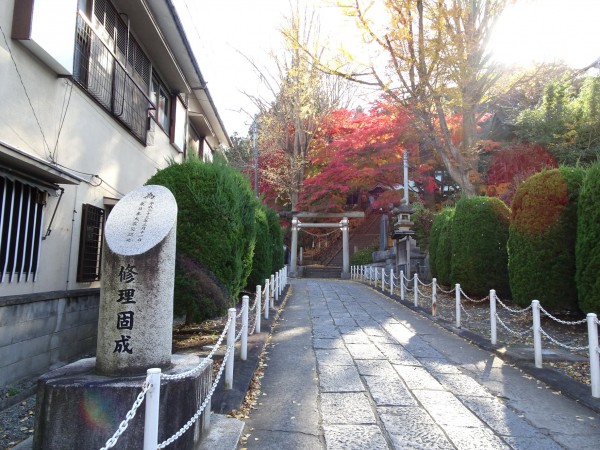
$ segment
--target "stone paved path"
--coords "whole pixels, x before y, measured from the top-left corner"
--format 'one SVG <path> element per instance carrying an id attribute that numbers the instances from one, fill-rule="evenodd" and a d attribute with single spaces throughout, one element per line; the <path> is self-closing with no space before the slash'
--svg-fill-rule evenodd
<path id="1" fill-rule="evenodd" d="M 247 440 L 239 448 L 258 449 L 342 449 L 346 450 L 405 449 L 598 449 L 600 440 L 600 417 L 588 409 L 568 399 L 509 365 L 364 285 L 356 282 L 298 279 L 291 282 L 291 294 L 279 325 L 273 333 L 259 403 L 246 422 Z"/>

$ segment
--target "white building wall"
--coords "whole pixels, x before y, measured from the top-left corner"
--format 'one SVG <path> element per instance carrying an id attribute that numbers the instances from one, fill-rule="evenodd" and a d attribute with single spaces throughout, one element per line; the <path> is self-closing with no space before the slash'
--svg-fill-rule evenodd
<path id="1" fill-rule="evenodd" d="M 51 233 L 42 243 L 37 281 L 0 283 L 0 296 L 94 287 L 99 287 L 99 283 L 75 283 L 79 241 L 81 209 L 83 202 L 102 208 L 104 197 L 119 199 L 133 189 L 140 186 L 159 169 L 165 167 L 169 159 L 182 160 L 182 155 L 169 142 L 168 137 L 157 125 L 151 139 L 152 145 L 144 146 L 79 87 L 66 78 L 61 78 L 20 43 L 10 39 L 13 0 L 0 0 L 0 24 L 6 39 L 0 40 L 0 141 L 48 162 L 54 162 L 86 181 L 77 186 L 61 185 L 65 190 L 51 228 Z M 50 196 L 45 210 L 44 231 L 48 227 L 59 197 Z"/>

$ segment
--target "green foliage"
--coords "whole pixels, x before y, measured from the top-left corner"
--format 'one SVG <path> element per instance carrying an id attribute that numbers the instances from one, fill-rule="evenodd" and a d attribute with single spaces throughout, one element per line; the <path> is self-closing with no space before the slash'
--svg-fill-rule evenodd
<path id="1" fill-rule="evenodd" d="M 265 279 L 271 275 L 273 263 L 273 247 L 270 234 L 269 225 L 267 218 L 267 207 L 262 205 L 255 210 L 256 222 L 256 242 L 252 266 L 252 270 L 247 282 L 248 287 L 251 288 L 257 285 L 262 285 Z"/>
<path id="2" fill-rule="evenodd" d="M 558 169 L 545 170 L 528 178 L 517 190 L 512 205 L 512 212 L 508 243 L 510 287 L 514 302 L 522 306 L 528 306 L 534 298 L 539 300 L 545 308 L 555 310 L 566 309 L 577 310 L 577 292 L 575 280 L 575 244 L 577 225 L 577 203 L 579 191 L 584 175 L 584 169 L 564 167 Z"/>
<path id="3" fill-rule="evenodd" d="M 454 214 L 454 208 L 445 208 L 440 213 L 436 214 L 434 220 L 431 231 L 429 243 L 429 262 L 432 275 L 437 278 L 438 283 L 446 286 L 451 284 L 451 262 L 452 258 L 451 243 L 451 237 L 452 221 Z"/>
<path id="4" fill-rule="evenodd" d="M 434 213 L 420 202 L 414 203 L 415 211 L 411 216 L 411 220 L 414 224 L 412 228 L 415 232 L 414 238 L 417 242 L 417 244 L 422 252 L 427 252 L 429 248 L 430 235 L 434 219 Z"/>
<path id="5" fill-rule="evenodd" d="M 350 256 L 350 265 L 367 265 L 373 263 L 372 253 L 378 250 L 378 245 L 374 244 L 356 252 Z"/>
<path id="6" fill-rule="evenodd" d="M 177 252 L 198 262 L 217 277 L 225 287 L 232 302 L 237 301 L 238 294 L 245 285 L 251 270 L 255 239 L 255 209 L 257 204 L 247 179 L 241 174 L 218 159 L 213 163 L 205 163 L 195 158 L 191 158 L 180 164 L 173 163 L 150 178 L 146 184 L 163 185 L 171 190 L 178 204 L 177 243 Z M 184 275 L 180 274 L 176 279 L 181 283 Z M 184 301 L 176 298 L 176 302 Z"/>
<path id="7" fill-rule="evenodd" d="M 578 301 L 580 309 L 585 313 L 592 312 L 600 314 L 600 209 L 597 202 L 600 197 L 600 161 L 587 169 L 580 191 L 577 218 L 578 216 L 576 247 L 576 278 L 578 289 Z"/>
<path id="8" fill-rule="evenodd" d="M 195 260 L 182 254 L 178 254 L 176 260 L 175 282 L 174 295 L 175 299 L 174 306 L 174 312 L 176 316 L 184 315 L 187 324 L 201 321 L 224 315 L 231 304 L 228 291 L 212 273 Z"/>
<path id="9" fill-rule="evenodd" d="M 517 127 L 516 133 L 522 140 L 543 145 L 555 156 L 560 164 L 567 165 L 575 165 L 581 162 L 594 162 L 600 152 L 600 110 L 598 106 L 600 101 L 600 77 L 589 77 L 584 80 L 580 90 L 575 87 L 573 76 L 563 80 L 550 82 L 545 89 L 542 102 L 538 107 L 524 110 L 519 115 L 516 122 Z"/>
<path id="10" fill-rule="evenodd" d="M 491 197 L 469 197 L 460 199 L 457 203 L 452 223 L 451 238 L 452 255 L 451 268 L 451 277 L 452 283 L 460 283 L 463 290 L 469 294 L 481 296 L 487 295 L 490 289 L 495 289 L 500 296 L 509 294 L 507 266 L 508 259 L 507 246 L 510 210 L 501 200 Z"/>
<path id="11" fill-rule="evenodd" d="M 277 212 L 270 208 L 266 208 L 266 217 L 269 230 L 271 250 L 272 255 L 271 258 L 272 264 L 270 274 L 274 273 L 283 267 L 285 263 L 284 260 L 284 256 L 283 231 L 280 225 Z"/>

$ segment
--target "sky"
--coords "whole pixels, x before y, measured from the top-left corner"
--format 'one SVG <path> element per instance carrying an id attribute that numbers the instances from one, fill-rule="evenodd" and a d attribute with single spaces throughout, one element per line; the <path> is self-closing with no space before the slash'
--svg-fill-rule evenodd
<path id="1" fill-rule="evenodd" d="M 247 136 L 256 108 L 244 93 L 267 95 L 258 76 L 248 61 L 252 61 L 262 67 L 269 66 L 268 53 L 281 48 L 282 40 L 279 31 L 290 8 L 290 0 L 173 0 L 181 17 L 209 90 L 229 135 L 235 132 L 242 136 Z M 491 42 L 498 62 L 526 64 L 531 61 L 563 61 L 575 68 L 584 68 L 600 57 L 600 28 L 597 23 L 600 13 L 600 0 L 518 0 L 516 4 L 507 8 L 494 31 Z M 303 4 L 315 8 L 320 17 L 322 31 L 355 46 L 360 45 L 350 21 L 334 5 L 336 0 L 298 0 Z"/>

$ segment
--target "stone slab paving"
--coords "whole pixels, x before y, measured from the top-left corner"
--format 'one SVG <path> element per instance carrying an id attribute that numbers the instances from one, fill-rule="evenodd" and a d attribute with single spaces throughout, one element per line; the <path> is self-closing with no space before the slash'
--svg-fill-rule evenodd
<path id="1" fill-rule="evenodd" d="M 583 406 L 555 392 L 513 367 L 368 287 L 353 281 L 292 279 L 292 294 L 282 318 L 312 330 L 310 338 L 305 332 L 295 337 L 287 327 L 288 337 L 276 328 L 274 334 L 277 347 L 271 352 L 297 352 L 291 359 L 296 361 L 285 370 L 266 367 L 263 389 L 267 394 L 246 422 L 250 429 L 246 448 L 374 450 L 379 449 L 598 449 L 600 440 L 600 416 Z M 299 411 L 288 405 L 289 413 L 279 404 L 292 398 L 308 407 L 308 411 Z M 278 413 L 271 426 L 267 426 L 271 406 Z M 296 367 L 302 360 L 309 365 L 309 369 Z M 303 427 L 297 423 L 299 418 L 309 420 Z M 299 392 L 293 385 L 302 385 L 304 390 Z M 271 354 L 270 366 L 278 355 Z M 290 343 L 302 339 L 302 345 Z M 286 431 L 291 434 L 290 440 L 285 438 Z"/>

